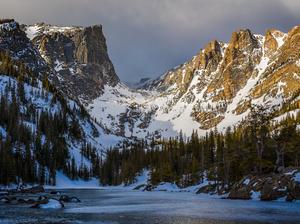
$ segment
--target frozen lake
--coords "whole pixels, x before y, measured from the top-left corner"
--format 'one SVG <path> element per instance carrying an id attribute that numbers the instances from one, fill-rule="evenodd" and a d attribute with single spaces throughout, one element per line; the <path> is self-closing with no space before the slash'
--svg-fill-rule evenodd
<path id="1" fill-rule="evenodd" d="M 65 203 L 66 209 L 50 210 L 46 210 L 30 209 L 28 205 L 18 205 L 0 204 L 0 223 L 67 223 L 80 223 L 119 224 L 150 224 L 154 223 L 161 224 L 201 224 L 252 223 L 300 223 L 300 203 L 274 202 L 247 201 L 218 199 L 210 198 L 206 196 L 197 195 L 189 193 L 169 192 L 143 192 L 119 190 L 62 190 L 61 192 L 72 196 L 76 196 L 80 198 L 82 202 L 77 204 L 71 203 Z"/>

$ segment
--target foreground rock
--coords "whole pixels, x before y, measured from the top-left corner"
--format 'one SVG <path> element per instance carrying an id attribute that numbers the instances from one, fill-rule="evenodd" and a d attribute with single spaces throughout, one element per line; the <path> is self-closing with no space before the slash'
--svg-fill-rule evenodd
<path id="1" fill-rule="evenodd" d="M 60 195 L 61 193 L 57 191 L 51 191 L 50 194 L 55 195 Z"/>
<path id="2" fill-rule="evenodd" d="M 239 182 L 234 185 L 229 192 L 228 199 L 240 199 L 244 200 L 253 199 L 258 199 L 264 201 L 268 201 L 277 200 L 283 198 L 287 201 L 300 200 L 300 182 L 298 178 L 300 171 L 296 169 L 284 169 L 281 173 L 277 174 L 263 175 L 257 176 L 249 175 L 244 178 Z"/>
<path id="3" fill-rule="evenodd" d="M 211 193 L 215 193 L 216 189 L 217 186 L 214 184 L 210 184 L 206 185 L 198 189 L 196 193 L 197 194 L 205 193 L 206 194 Z"/>
<path id="4" fill-rule="evenodd" d="M 244 187 L 239 188 L 235 188 L 231 190 L 228 196 L 229 199 L 236 199 L 247 200 L 251 199 L 251 195 L 250 190 L 249 188 L 242 186 Z"/>

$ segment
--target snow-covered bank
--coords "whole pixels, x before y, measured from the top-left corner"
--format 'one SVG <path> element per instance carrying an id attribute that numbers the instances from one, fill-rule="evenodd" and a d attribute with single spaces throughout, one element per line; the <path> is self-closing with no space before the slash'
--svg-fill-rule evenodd
<path id="1" fill-rule="evenodd" d="M 98 179 L 94 178 L 88 181 L 82 180 L 83 179 L 72 180 L 65 175 L 61 172 L 57 172 L 56 175 L 56 185 L 54 186 L 46 185 L 45 188 L 48 189 L 101 189 L 100 184 Z"/>
<path id="2" fill-rule="evenodd" d="M 163 182 L 157 185 L 152 185 L 150 181 L 150 171 L 144 170 L 139 176 L 135 177 L 137 181 L 131 185 L 108 186 L 103 188 L 109 190 L 115 189 L 122 190 L 129 190 L 148 191 L 155 192 L 159 191 L 170 192 L 186 192 L 212 198 L 242 199 L 243 200 L 278 201 L 300 201 L 300 173 L 299 169 L 291 168 L 287 168 L 283 173 L 264 175 L 247 175 L 228 189 L 228 188 L 221 189 L 221 185 L 217 185 L 215 181 L 211 181 L 206 178 L 201 182 L 195 185 L 182 188 L 175 183 Z"/>
<path id="3" fill-rule="evenodd" d="M 287 168 L 286 172 L 279 174 L 273 174 L 261 176 L 249 175 L 246 176 L 236 183 L 229 189 L 220 189 L 220 185 L 218 186 L 215 181 L 211 181 L 206 178 L 201 182 L 195 185 L 182 188 L 175 184 L 177 183 L 163 182 L 157 185 L 152 185 L 150 179 L 151 178 L 149 170 L 145 169 L 135 178 L 135 182 L 129 185 L 123 184 L 116 186 L 103 186 L 98 179 L 93 179 L 89 181 L 85 181 L 81 179 L 75 180 L 71 180 L 61 172 L 57 172 L 56 179 L 56 186 L 45 186 L 46 189 L 98 189 L 112 191 L 112 190 L 125 191 L 169 192 L 197 194 L 199 197 L 237 199 L 260 201 L 295 201 L 300 202 L 300 171 L 297 169 Z"/>

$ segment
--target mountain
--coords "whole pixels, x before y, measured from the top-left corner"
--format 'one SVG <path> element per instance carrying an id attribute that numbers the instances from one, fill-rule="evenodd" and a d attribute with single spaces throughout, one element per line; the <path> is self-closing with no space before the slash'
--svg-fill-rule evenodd
<path id="1" fill-rule="evenodd" d="M 288 112 L 284 108 L 289 105 L 291 111 L 297 112 L 299 108 L 299 45 L 297 38 L 299 27 L 295 27 L 287 33 L 272 29 L 268 30 L 264 36 L 253 34 L 249 29 L 233 32 L 229 43 L 214 40 L 210 42 L 193 57 L 188 61 L 170 70 L 155 80 L 143 79 L 136 85 L 128 87 L 120 81 L 109 58 L 104 36 L 100 25 L 89 27 L 59 27 L 41 23 L 30 26 L 23 25 L 23 29 L 42 57 L 56 75 L 51 76 L 55 85 L 69 96 L 78 100 L 85 105 L 90 114 L 96 119 L 107 132 L 121 136 L 143 138 L 149 136 L 166 137 L 178 135 L 181 130 L 187 135 L 191 134 L 193 130 L 197 130 L 202 135 L 216 127 L 219 131 L 223 131 L 230 126 L 237 125 L 245 120 L 252 106 L 261 105 L 278 112 L 276 116 Z"/>
<path id="2" fill-rule="evenodd" d="M 255 107 L 262 108 L 274 125 L 287 117 L 297 117 L 300 110 L 300 27 L 295 27 L 287 33 L 272 29 L 267 31 L 264 36 L 254 34 L 249 30 L 240 30 L 233 33 L 229 43 L 213 40 L 188 61 L 168 71 L 155 80 L 142 79 L 137 88 L 130 88 L 120 81 L 109 58 L 105 39 L 101 25 L 86 27 L 61 27 L 41 23 L 33 25 L 20 25 L 13 20 L 0 20 L 0 63 L 1 116 L 0 121 L 1 143 L 0 170 L 6 169 L 5 175 L 0 176 L 0 183 L 7 183 L 18 177 L 27 182 L 37 182 L 54 184 L 57 170 L 73 179 L 99 177 L 100 162 L 103 176 L 109 179 L 110 184 L 120 184 L 120 170 L 132 169 L 129 180 L 147 164 L 142 161 L 132 166 L 131 161 L 121 162 L 122 158 L 127 159 L 127 150 L 133 150 L 133 156 L 141 155 L 140 161 L 145 155 L 144 148 L 149 148 L 147 141 L 140 144 L 136 140 L 147 140 L 155 145 L 155 139 L 180 136 L 182 145 L 183 135 L 190 136 L 194 135 L 205 136 L 209 133 L 225 133 L 228 127 L 241 126 L 251 120 L 251 112 Z M 210 166 L 202 167 L 210 170 L 214 165 L 214 146 L 206 158 L 211 160 Z M 218 138 L 225 140 L 221 134 L 213 134 L 211 144 Z M 208 139 L 201 139 L 201 144 L 206 145 Z M 204 159 L 199 155 L 194 164 Z M 107 162 L 102 164 L 102 157 L 107 157 Z M 115 146 L 117 151 L 107 150 Z M 244 174 L 248 174 L 249 170 L 244 168 Z M 166 160 L 161 160 L 161 169 Z M 234 182 L 242 175 L 235 176 Z M 240 133 L 242 129 L 237 129 L 236 133 Z M 118 151 L 124 149 L 124 155 Z M 189 164 L 188 155 L 185 162 Z M 20 165 L 24 159 L 25 165 Z M 194 150 L 198 154 L 197 146 Z M 242 139 L 243 144 L 248 144 Z"/>
<path id="3" fill-rule="evenodd" d="M 107 51 L 106 41 L 102 31 L 102 25 L 96 25 L 88 27 L 60 27 L 48 25 L 43 23 L 39 23 L 31 26 L 23 26 L 23 30 L 26 32 L 28 37 L 38 50 L 39 50 L 40 54 L 50 67 L 54 70 L 57 77 L 55 80 L 55 85 L 62 89 L 71 96 L 79 99 L 83 102 L 88 102 L 96 97 L 100 95 L 105 85 L 108 85 L 113 87 L 120 81 L 109 58 Z"/>
<path id="4" fill-rule="evenodd" d="M 272 29 L 267 31 L 264 36 L 252 34 L 250 30 L 240 30 L 233 33 L 229 43 L 225 43 L 215 40 L 208 43 L 205 48 L 187 62 L 168 71 L 157 79 L 149 81 L 138 90 L 131 90 L 119 84 L 115 88 L 105 87 L 104 94 L 93 101 L 88 108 L 91 114 L 106 127 L 114 132 L 128 137 L 133 136 L 144 137 L 149 133 L 155 133 L 158 137 L 163 136 L 167 137 L 177 135 L 182 130 L 186 135 L 190 135 L 196 129 L 202 136 L 211 129 L 216 128 L 220 131 L 225 131 L 227 127 L 240 124 L 246 119 L 251 107 L 255 105 L 262 105 L 271 111 L 275 110 L 274 116 L 286 116 L 288 112 L 298 113 L 300 105 L 300 57 L 299 53 L 300 44 L 299 39 L 300 27 L 296 26 L 287 33 Z"/>
<path id="5" fill-rule="evenodd" d="M 101 151 L 107 148 L 110 144 L 115 145 L 122 140 L 119 136 L 108 135 L 105 131 L 87 112 L 82 104 L 72 95 L 65 95 L 63 83 L 59 82 L 60 74 L 44 58 L 34 44 L 27 38 L 27 34 L 23 31 L 23 27 L 13 20 L 0 20 L 0 84 L 1 102 L 0 111 L 1 115 L 0 122 L 0 152 L 1 156 L 0 167 L 1 172 L 0 183 L 22 182 L 56 184 L 56 171 L 60 171 L 72 179 L 83 178 L 88 180 L 92 177 L 97 177 Z M 86 66 L 91 69 L 104 65 L 89 63 L 91 53 L 87 53 Z M 100 32 L 100 27 L 96 27 L 96 31 L 84 31 L 87 32 Z M 79 67 L 85 65 L 73 65 Z"/>

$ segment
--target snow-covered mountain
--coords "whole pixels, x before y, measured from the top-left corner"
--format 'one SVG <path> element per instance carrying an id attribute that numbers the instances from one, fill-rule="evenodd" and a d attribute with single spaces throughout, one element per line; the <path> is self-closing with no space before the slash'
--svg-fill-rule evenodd
<path id="1" fill-rule="evenodd" d="M 42 171 L 46 168 L 49 175 L 56 170 L 62 170 L 71 177 L 82 176 L 86 173 L 92 173 L 97 167 L 100 151 L 116 145 L 122 140 L 177 136 L 181 131 L 188 136 L 196 129 L 201 136 L 212 130 L 225 131 L 228 127 L 240 124 L 246 119 L 252 106 L 261 105 L 269 110 L 274 122 L 278 122 L 289 114 L 294 115 L 300 111 L 300 26 L 294 27 L 287 34 L 276 30 L 268 30 L 264 36 L 252 34 L 250 30 L 241 30 L 233 33 L 229 44 L 214 40 L 190 60 L 170 70 L 155 80 L 144 80 L 135 88 L 130 88 L 120 81 L 108 56 L 105 38 L 100 25 L 89 27 L 59 27 L 41 23 L 30 26 L 20 25 L 13 20 L 0 20 L 0 89 L 2 100 L 2 108 L 18 108 L 15 117 L 9 113 L 9 109 L 1 111 L 10 119 L 4 119 L 0 125 L 0 143 L 9 143 L 10 151 L 21 150 L 25 158 L 30 148 L 34 163 L 28 162 L 33 168 Z M 8 136 L 14 133 L 12 123 L 29 134 L 30 141 Z M 40 149 L 45 150 L 42 154 L 62 159 L 49 164 L 49 158 L 39 158 Z M 29 174 L 16 173 L 15 176 L 23 175 L 29 178 Z M 36 176 L 26 181 L 38 181 Z M 12 116 L 17 123 L 9 122 Z M 39 149 L 39 142 L 46 146 Z M 96 149 L 96 156 L 91 148 Z M 54 183 L 49 176 L 49 183 Z M 74 175 L 74 167 L 78 168 Z"/>
<path id="2" fill-rule="evenodd" d="M 137 90 L 130 88 L 121 82 L 115 73 L 108 55 L 104 36 L 100 25 L 89 27 L 59 27 L 41 23 L 30 26 L 22 26 L 28 37 L 39 51 L 41 56 L 52 72 L 52 79 L 56 86 L 69 96 L 78 100 L 85 105 L 89 112 L 108 133 L 126 137 L 136 137 L 143 138 L 154 134 L 158 137 L 176 136 L 180 131 L 189 136 L 193 130 L 197 130 L 201 134 L 205 134 L 208 130 L 216 128 L 221 131 L 232 125 L 236 125 L 245 120 L 252 106 L 258 104 L 274 109 L 278 112 L 273 116 L 279 116 L 288 111 L 294 111 L 299 108 L 300 70 L 300 44 L 299 39 L 300 27 L 295 27 L 287 33 L 272 29 L 267 31 L 264 36 L 252 34 L 250 30 L 240 30 L 233 33 L 229 43 L 225 43 L 215 40 L 210 42 L 190 60 L 168 71 L 156 80 L 144 80 Z"/>
<path id="3" fill-rule="evenodd" d="M 300 42 L 299 38 L 300 27 L 295 27 L 287 33 L 283 33 L 277 30 L 268 30 L 264 36 L 252 34 L 250 30 L 242 30 L 233 33 L 229 43 L 224 43 L 217 41 L 212 41 L 202 50 L 189 61 L 168 71 L 156 80 L 148 81 L 138 90 L 131 90 L 127 87 L 119 83 L 116 87 L 105 86 L 103 95 L 94 99 L 88 107 L 91 114 L 108 129 L 115 133 L 129 137 L 131 136 L 144 137 L 152 133 L 158 136 L 175 136 L 182 130 L 184 134 L 190 135 L 194 129 L 204 135 L 208 130 L 216 128 L 220 131 L 224 131 L 227 127 L 236 125 L 246 119 L 252 105 L 262 105 L 275 111 L 274 116 L 281 116 L 274 120 L 285 117 L 290 111 L 295 113 L 300 106 Z"/>
<path id="4" fill-rule="evenodd" d="M 32 165 L 32 174 L 23 174 L 21 169 L 11 173 L 19 178 L 31 178 L 24 181 L 38 181 L 51 184 L 56 183 L 53 174 L 53 170 L 62 170 L 66 175 L 70 175 L 74 178 L 82 177 L 84 169 L 94 176 L 99 174 L 92 171 L 96 157 L 92 158 L 93 153 L 100 155 L 101 151 L 122 141 L 122 137 L 107 133 L 86 111 L 78 99 L 72 94 L 68 95 L 70 90 L 65 88 L 60 82 L 60 73 L 51 67 L 45 56 L 40 53 L 27 36 L 20 25 L 13 20 L 5 20 L 0 22 L 0 82 L 1 114 L 0 131 L 1 153 L 5 152 L 2 147 L 7 147 L 8 152 L 19 152 L 24 161 L 26 173 Z M 16 155 L 0 155 L 10 157 L 15 159 Z M 15 177 L 11 178 L 4 181 L 11 181 Z M 26 158 L 30 158 L 30 162 L 26 162 Z M 86 67 L 90 67 L 87 61 Z M 31 156 L 27 157 L 29 151 Z"/>
<path id="5" fill-rule="evenodd" d="M 65 91 L 70 96 L 77 98 L 86 103 L 98 96 L 101 95 L 104 85 L 114 86 L 119 82 L 119 78 L 115 73 L 114 68 L 109 58 L 107 51 L 106 41 L 102 31 L 102 25 L 96 25 L 89 27 L 58 27 L 40 23 L 30 26 L 23 26 L 23 30 L 26 32 L 27 36 L 39 51 L 41 56 L 54 71 L 56 75 L 55 84 Z"/>

